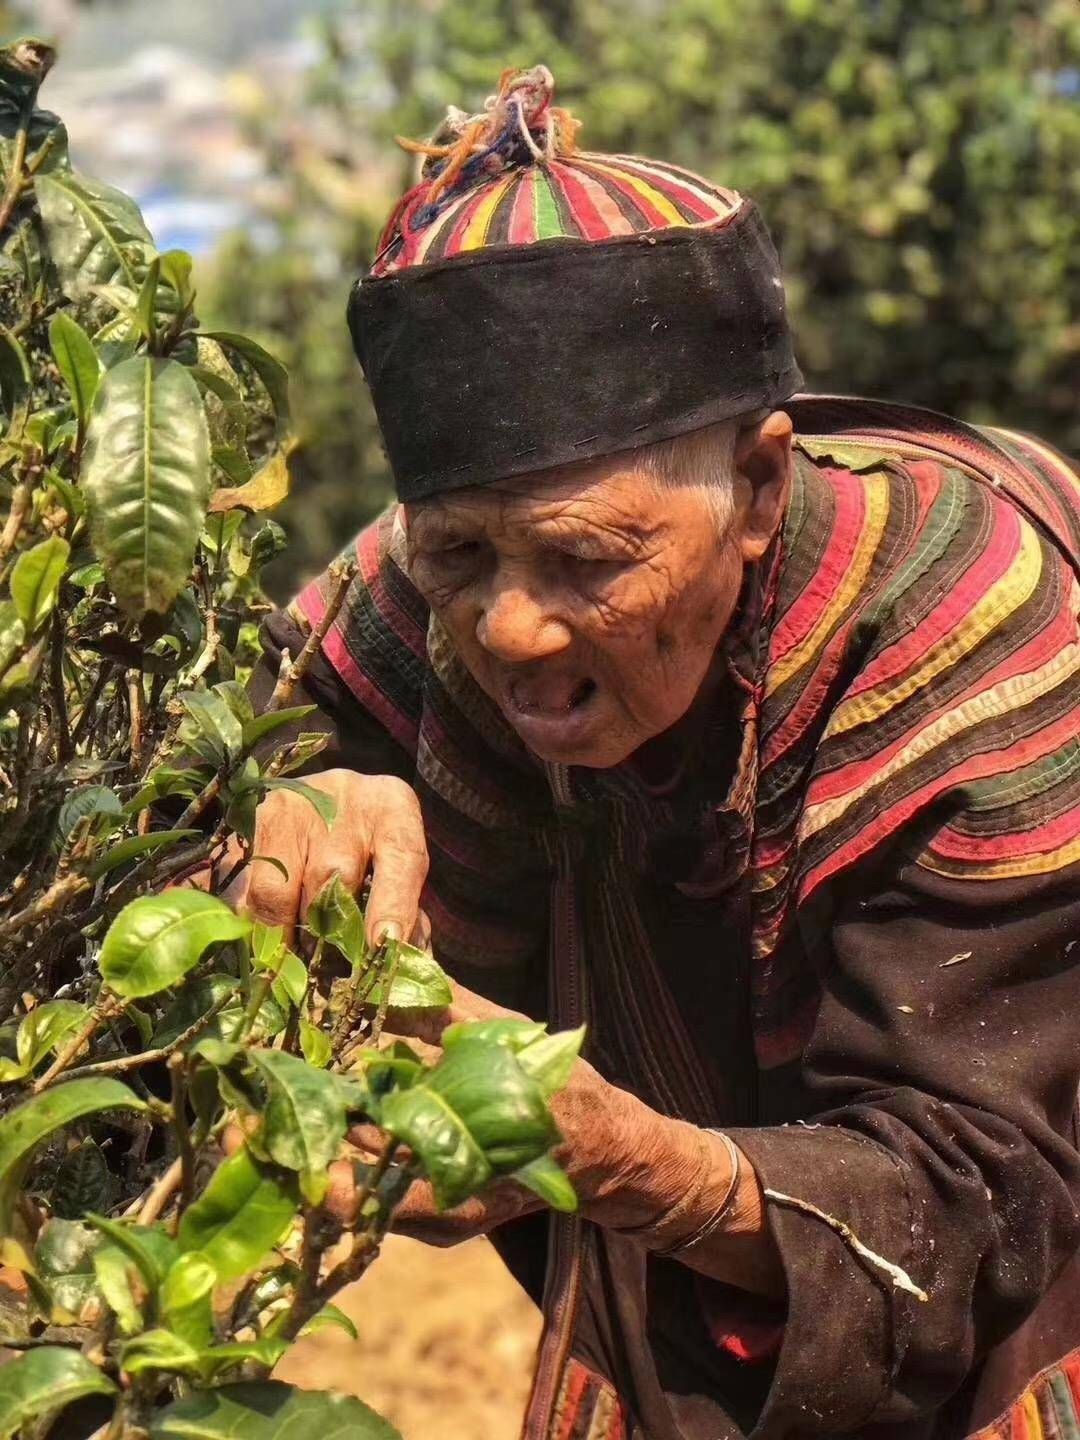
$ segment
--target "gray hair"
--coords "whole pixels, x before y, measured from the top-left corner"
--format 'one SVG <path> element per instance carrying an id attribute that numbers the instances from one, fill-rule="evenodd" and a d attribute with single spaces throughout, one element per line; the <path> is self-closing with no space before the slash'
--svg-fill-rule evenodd
<path id="1" fill-rule="evenodd" d="M 703 491 L 712 518 L 720 535 L 726 534 L 734 519 L 734 459 L 736 438 L 745 421 L 741 417 L 717 423 L 667 440 L 641 447 L 633 456 L 637 467 L 652 478 L 661 489 L 697 486 Z"/>

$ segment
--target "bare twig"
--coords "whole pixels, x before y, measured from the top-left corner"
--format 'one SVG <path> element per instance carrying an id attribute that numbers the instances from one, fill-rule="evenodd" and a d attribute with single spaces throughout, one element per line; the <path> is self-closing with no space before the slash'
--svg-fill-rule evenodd
<path id="1" fill-rule="evenodd" d="M 57 881 L 42 895 L 15 915 L 0 923 L 0 940 L 6 941 L 27 927 L 64 909 L 70 901 L 91 887 L 91 882 L 87 877 L 79 875 L 69 875 Z"/>
<path id="2" fill-rule="evenodd" d="M 84 1045 L 88 1043 L 106 1021 L 121 1014 L 127 1002 L 114 997 L 107 997 L 98 1004 L 85 1024 L 57 1055 L 52 1064 L 33 1086 L 33 1093 L 37 1094 L 50 1086 L 63 1071 L 67 1069 Z"/>
<path id="3" fill-rule="evenodd" d="M 894 1287 L 912 1295 L 921 1302 L 928 1302 L 929 1295 L 914 1283 L 903 1269 L 879 1255 L 864 1244 L 846 1223 L 829 1214 L 808 1201 L 766 1188 L 762 1191 L 766 1198 L 784 1206 L 796 1209 L 824 1223 L 843 1239 L 852 1251 L 868 1264 L 889 1276 Z"/>
<path id="4" fill-rule="evenodd" d="M 148 1064 L 169 1061 L 185 1046 L 207 1028 L 214 1018 L 235 996 L 231 990 L 216 999 L 204 1014 L 166 1046 L 131 1054 L 125 1054 L 76 1068 L 70 1072 L 69 1078 L 82 1078 L 89 1075 L 116 1074 L 143 1067 Z"/>
<path id="5" fill-rule="evenodd" d="M 140 1224 L 149 1225 L 157 1220 L 181 1185 L 182 1177 L 182 1162 L 178 1156 L 167 1168 L 151 1190 L 146 1200 L 136 1214 Z"/>
<path id="6" fill-rule="evenodd" d="M 61 763 L 65 763 L 71 759 L 73 752 L 69 723 L 63 672 L 63 664 L 65 641 L 63 622 L 60 609 L 54 609 L 51 624 L 51 641 L 49 655 L 49 691 L 56 731 L 57 755 Z"/>
<path id="7" fill-rule="evenodd" d="M 0 560 L 5 559 L 16 543 L 24 521 L 30 509 L 32 487 L 27 481 L 20 481 L 15 487 L 10 504 L 9 511 L 3 531 L 0 535 Z"/>
<path id="8" fill-rule="evenodd" d="M 181 1168 L 181 1179 L 179 1204 L 181 1213 L 194 1197 L 195 1171 L 195 1154 L 187 1121 L 187 1059 L 182 1053 L 174 1052 L 169 1058 L 173 1119 L 173 1128 L 177 1138 Z"/>
<path id="9" fill-rule="evenodd" d="M 332 588 L 324 612 L 317 625 L 313 627 L 295 661 L 289 661 L 284 653 L 279 676 L 264 713 L 269 713 L 287 706 L 296 686 L 303 677 L 340 611 L 357 569 L 356 561 L 339 559 L 330 564 L 328 575 Z"/>

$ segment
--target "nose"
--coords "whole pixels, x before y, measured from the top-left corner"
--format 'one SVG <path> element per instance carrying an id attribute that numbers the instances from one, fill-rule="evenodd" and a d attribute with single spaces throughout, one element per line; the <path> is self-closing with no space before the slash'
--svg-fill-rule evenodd
<path id="1" fill-rule="evenodd" d="M 506 664 L 522 664 L 550 658 L 564 651 L 571 643 L 571 633 L 567 624 L 527 588 L 519 583 L 497 581 L 493 583 L 477 621 L 476 635 L 479 642 L 492 656 Z"/>

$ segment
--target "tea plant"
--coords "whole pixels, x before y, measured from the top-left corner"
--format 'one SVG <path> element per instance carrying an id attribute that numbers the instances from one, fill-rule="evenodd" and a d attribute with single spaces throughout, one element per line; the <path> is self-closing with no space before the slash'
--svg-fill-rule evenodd
<path id="1" fill-rule="evenodd" d="M 345 594 L 352 567 L 339 562 L 327 616 L 296 657 L 285 655 L 270 703 L 256 715 L 243 682 L 258 653 L 259 568 L 282 548 L 283 534 L 265 515 L 288 491 L 287 376 L 273 357 L 245 336 L 198 328 L 190 256 L 157 250 L 133 201 L 71 167 L 63 124 L 36 103 L 53 56 L 48 45 L 27 40 L 0 53 L 0 503 L 0 973 L 0 1343 L 15 1356 L 0 1363 L 0 1436 L 45 1436 L 62 1410 L 65 1433 L 128 1436 L 393 1437 L 393 1429 L 358 1400 L 297 1390 L 266 1377 L 288 1343 L 316 1325 L 352 1326 L 331 1300 L 369 1266 L 410 1182 L 426 1175 L 439 1205 L 456 1206 L 495 1176 L 512 1175 L 559 1209 L 576 1203 L 551 1150 L 559 1138 L 547 1102 L 566 1078 L 582 1037 L 515 1020 L 451 1026 L 435 1065 L 382 1032 L 395 1011 L 446 1007 L 450 985 L 432 956 L 399 942 L 369 950 L 358 901 L 335 878 L 310 906 L 298 947 L 186 880 L 237 838 L 241 857 L 217 881 L 224 890 L 247 865 L 279 863 L 253 853 L 255 806 L 271 789 L 292 787 L 332 824 L 333 803 L 298 777 L 324 742 L 296 728 L 311 708 L 291 702 Z M 354 1124 L 378 1127 L 378 1147 L 351 1161 L 357 1221 L 346 1230 L 329 1202 L 330 1167 L 351 1154 L 345 1135 Z"/>

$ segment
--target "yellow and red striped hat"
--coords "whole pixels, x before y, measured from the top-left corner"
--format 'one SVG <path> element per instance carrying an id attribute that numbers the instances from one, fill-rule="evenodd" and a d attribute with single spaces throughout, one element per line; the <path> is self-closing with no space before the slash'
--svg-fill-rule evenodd
<path id="1" fill-rule="evenodd" d="M 576 149 L 577 122 L 552 104 L 553 80 L 545 66 L 528 71 L 504 73 L 499 89 L 479 116 L 452 111 L 439 137 L 429 145 L 399 142 L 427 156 L 423 176 L 395 210 L 383 234 L 372 275 L 460 255 L 490 245 L 524 245 L 551 239 L 575 239 L 595 242 L 672 226 L 715 226 L 728 222 L 743 202 L 736 191 L 717 187 L 681 167 L 627 155 L 606 155 Z"/>
<path id="2" fill-rule="evenodd" d="M 667 438 L 784 401 L 802 384 L 788 332 L 779 263 L 761 216 L 751 201 L 675 165 L 629 155 L 607 155 L 577 149 L 578 122 L 554 104 L 552 73 L 543 65 L 503 74 L 497 91 L 477 115 L 453 109 L 431 143 L 399 142 L 425 156 L 420 179 L 397 203 L 385 227 L 371 271 L 352 288 L 349 327 L 374 400 L 400 498 L 407 499 L 573 463 Z"/>

